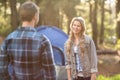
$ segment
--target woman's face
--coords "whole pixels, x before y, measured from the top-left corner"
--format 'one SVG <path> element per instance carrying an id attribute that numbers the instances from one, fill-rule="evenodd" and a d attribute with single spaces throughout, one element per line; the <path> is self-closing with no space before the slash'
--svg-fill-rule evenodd
<path id="1" fill-rule="evenodd" d="M 82 28 L 82 26 L 80 22 L 78 21 L 74 21 L 72 26 L 72 30 L 74 34 L 79 34 L 81 32 Z"/>

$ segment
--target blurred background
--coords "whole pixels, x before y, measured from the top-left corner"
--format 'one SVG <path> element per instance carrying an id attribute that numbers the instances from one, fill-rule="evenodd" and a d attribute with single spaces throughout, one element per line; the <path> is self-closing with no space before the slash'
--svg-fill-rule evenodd
<path id="1" fill-rule="evenodd" d="M 0 0 L 0 44 L 1 44 L 8 34 L 14 30 L 21 24 L 20 21 L 18 14 L 19 12 L 19 8 L 22 3 L 26 1 L 32 1 L 36 3 L 40 8 L 40 20 L 38 24 L 38 26 L 42 25 L 55 26 L 60 29 L 67 34 L 69 34 L 70 27 L 69 29 L 69 27 L 71 19 L 76 16 L 81 16 L 85 19 L 86 23 L 86 29 L 87 27 L 86 33 L 92 37 L 95 43 L 97 49 L 98 59 L 99 59 L 98 64 L 98 68 L 99 70 L 97 80 L 120 80 L 120 0 Z"/>

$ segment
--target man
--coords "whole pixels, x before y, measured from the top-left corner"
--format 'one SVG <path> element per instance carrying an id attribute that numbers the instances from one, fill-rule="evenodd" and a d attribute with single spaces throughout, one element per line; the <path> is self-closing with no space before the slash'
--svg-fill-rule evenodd
<path id="1" fill-rule="evenodd" d="M 48 39 L 43 35 L 38 35 L 37 32 L 34 27 L 38 23 L 39 19 L 39 9 L 37 5 L 32 2 L 26 2 L 22 4 L 20 8 L 20 15 L 22 23 L 22 26 L 20 27 L 9 35 L 5 40 L 1 46 L 0 53 L 0 80 L 9 80 L 10 78 L 11 77 L 12 79 L 13 80 L 56 80 L 56 75 L 54 63 L 53 56 L 51 48 L 51 45 Z M 11 76 L 9 75 L 8 71 L 8 67 L 9 63 L 11 66 L 9 67 L 12 67 L 12 71 Z"/>

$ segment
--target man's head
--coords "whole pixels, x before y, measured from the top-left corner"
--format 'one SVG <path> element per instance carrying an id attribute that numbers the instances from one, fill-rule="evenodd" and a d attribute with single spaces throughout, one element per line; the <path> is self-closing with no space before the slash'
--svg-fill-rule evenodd
<path id="1" fill-rule="evenodd" d="M 20 17 L 23 23 L 23 21 L 28 21 L 29 22 L 33 20 L 35 17 L 35 22 L 38 23 L 39 19 L 39 8 L 38 7 L 35 3 L 28 1 L 26 2 L 25 2 L 21 5 L 20 10 Z"/>

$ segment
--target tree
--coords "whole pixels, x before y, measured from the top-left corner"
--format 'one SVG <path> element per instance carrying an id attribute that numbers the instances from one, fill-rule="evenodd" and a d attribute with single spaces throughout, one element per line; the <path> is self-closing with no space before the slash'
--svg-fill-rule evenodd
<path id="1" fill-rule="evenodd" d="M 98 48 L 97 42 L 98 38 L 98 34 L 97 23 L 97 1 L 99 0 L 95 0 L 94 3 L 93 11 L 91 12 L 94 14 L 91 14 L 92 18 L 92 35 L 96 48 Z"/>
<path id="2" fill-rule="evenodd" d="M 100 36 L 100 44 L 102 44 L 104 40 L 104 18 L 105 16 L 104 15 L 104 10 L 105 12 L 104 7 L 105 4 L 103 3 L 106 1 L 102 0 L 101 5 L 101 23 Z"/>
<path id="3" fill-rule="evenodd" d="M 67 26 L 68 30 L 69 33 L 69 26 L 71 19 L 75 16 L 76 16 L 75 6 L 81 1 L 77 0 L 51 0 L 53 1 L 47 0 L 41 0 L 40 5 L 40 22 L 41 20 L 40 24 L 45 25 L 56 26 L 62 29 L 63 26 L 62 25 L 63 23 L 61 22 L 63 22 L 61 18 L 64 18 L 59 14 L 61 10 L 62 12 L 63 10 L 63 14 L 65 14 L 67 16 L 68 22 L 67 21 L 68 27 Z"/>
<path id="4" fill-rule="evenodd" d="M 17 11 L 16 7 L 17 1 L 15 0 L 9 0 L 11 12 L 11 24 L 13 28 L 13 31 L 17 26 L 18 28 L 19 22 L 19 20 Z"/>
<path id="5" fill-rule="evenodd" d="M 89 0 L 89 22 L 92 22 L 92 2 L 93 1 Z"/>
<path id="6" fill-rule="evenodd" d="M 62 5 L 63 12 L 64 11 L 67 16 L 68 20 L 68 26 L 67 29 L 68 27 L 68 32 L 66 33 L 69 33 L 70 29 L 70 27 L 69 26 L 72 19 L 72 18 L 76 16 L 76 13 L 75 6 L 80 3 L 80 0 L 67 0 L 63 2 L 66 3 L 63 7 Z"/>
<path id="7" fill-rule="evenodd" d="M 4 7 L 4 18 L 8 17 L 7 16 L 6 12 L 7 6 L 7 0 L 3 0 L 5 1 L 2 1 L 2 3 Z"/>
<path id="8" fill-rule="evenodd" d="M 59 9 L 54 6 L 58 3 L 57 2 L 56 0 L 49 1 L 51 0 L 42 0 L 40 8 L 42 8 L 40 10 L 41 14 L 39 15 L 43 15 L 39 18 L 42 18 L 39 20 L 42 20 L 41 24 L 44 25 L 54 26 L 58 26 L 59 28 Z"/>
<path id="9" fill-rule="evenodd" d="M 117 0 L 116 5 L 116 12 L 117 16 L 116 14 L 117 20 L 117 24 L 116 28 L 117 38 L 120 39 L 120 0 Z"/>

